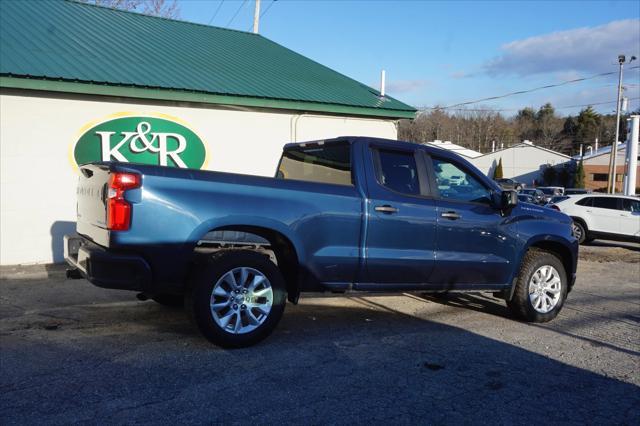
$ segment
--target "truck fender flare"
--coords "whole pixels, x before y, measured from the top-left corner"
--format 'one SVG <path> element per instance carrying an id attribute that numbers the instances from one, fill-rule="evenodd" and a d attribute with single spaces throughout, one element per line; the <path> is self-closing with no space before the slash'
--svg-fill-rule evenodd
<path id="1" fill-rule="evenodd" d="M 572 280 L 570 275 L 573 271 L 573 266 L 576 261 L 573 254 L 571 243 L 560 237 L 553 235 L 537 235 L 532 237 L 525 243 L 516 260 L 516 266 L 512 277 L 507 300 L 511 300 L 513 295 L 520 271 L 525 254 L 533 247 L 543 250 L 548 250 L 560 256 L 561 261 L 565 267 L 570 288 L 572 284 Z M 569 256 L 568 260 L 566 257 L 567 253 Z"/>
<path id="2" fill-rule="evenodd" d="M 208 233 L 208 232 L 222 228 L 243 227 L 257 227 L 275 231 L 286 237 L 292 244 L 300 264 L 304 263 L 306 258 L 306 254 L 304 250 L 304 246 L 290 229 L 284 223 L 269 219 L 252 217 L 234 216 L 227 218 L 219 218 L 207 220 L 202 223 L 190 234 L 189 239 L 194 245 Z"/>

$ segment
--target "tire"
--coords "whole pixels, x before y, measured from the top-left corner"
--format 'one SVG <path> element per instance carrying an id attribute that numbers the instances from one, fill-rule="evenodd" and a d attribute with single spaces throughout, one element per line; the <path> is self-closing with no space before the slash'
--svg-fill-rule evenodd
<path id="1" fill-rule="evenodd" d="M 568 283 L 565 269 L 561 260 L 552 253 L 533 248 L 529 250 L 524 257 L 512 298 L 507 304 L 511 311 L 518 317 L 524 321 L 538 323 L 548 322 L 556 317 L 562 308 L 568 294 Z M 551 271 L 544 268 L 552 268 L 550 275 L 546 275 L 546 271 Z M 538 287 L 537 283 L 540 283 L 547 288 Z M 530 295 L 530 286 L 533 291 Z M 544 300 L 538 302 L 539 298 Z"/>
<path id="2" fill-rule="evenodd" d="M 195 266 L 189 281 L 189 291 L 185 300 L 185 304 L 188 313 L 200 332 L 211 342 L 224 348 L 239 348 L 254 345 L 270 335 L 282 317 L 286 302 L 286 287 L 283 277 L 276 265 L 265 255 L 246 250 L 228 250 L 216 253 L 200 260 Z"/>
<path id="3" fill-rule="evenodd" d="M 578 219 L 574 219 L 572 227 L 572 233 L 578 240 L 579 244 L 585 243 L 588 238 L 588 231 L 586 225 L 582 221 Z"/>
<path id="4" fill-rule="evenodd" d="M 159 294 L 152 297 L 152 299 L 159 304 L 168 307 L 176 308 L 184 306 L 184 295 L 163 294 Z"/>

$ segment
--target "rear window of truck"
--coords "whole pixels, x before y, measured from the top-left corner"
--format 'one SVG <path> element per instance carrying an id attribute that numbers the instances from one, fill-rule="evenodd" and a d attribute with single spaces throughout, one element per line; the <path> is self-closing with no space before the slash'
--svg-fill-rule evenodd
<path id="1" fill-rule="evenodd" d="M 304 146 L 297 146 L 285 149 L 282 156 L 276 178 L 344 185 L 352 185 L 351 159 L 350 144 L 346 143 L 333 143 L 328 145 L 320 144 L 311 144 Z"/>

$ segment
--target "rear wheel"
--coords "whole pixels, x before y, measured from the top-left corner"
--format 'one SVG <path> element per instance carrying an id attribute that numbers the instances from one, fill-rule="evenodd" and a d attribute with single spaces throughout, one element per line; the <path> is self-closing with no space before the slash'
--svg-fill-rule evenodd
<path id="1" fill-rule="evenodd" d="M 528 322 L 547 322 L 555 318 L 562 308 L 568 292 L 568 287 L 565 269 L 560 259 L 551 253 L 537 249 L 530 249 L 526 254 L 518 277 L 512 299 L 507 302 L 508 307 L 519 317 Z"/>
<path id="2" fill-rule="evenodd" d="M 197 264 L 190 280 L 191 289 L 185 303 L 188 311 L 201 333 L 209 340 L 219 346 L 233 348 L 250 346 L 257 343 L 268 336 L 275 328 L 282 316 L 286 301 L 286 287 L 279 269 L 264 255 L 252 251 L 242 250 L 230 250 L 216 253 Z"/>

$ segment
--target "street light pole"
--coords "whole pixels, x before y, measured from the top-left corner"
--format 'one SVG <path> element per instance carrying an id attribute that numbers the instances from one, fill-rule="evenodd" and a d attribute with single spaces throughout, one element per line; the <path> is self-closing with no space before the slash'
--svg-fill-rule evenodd
<path id="1" fill-rule="evenodd" d="M 615 194 L 616 176 L 616 166 L 617 146 L 619 138 L 620 116 L 622 89 L 623 67 L 626 60 L 625 55 L 618 55 L 619 69 L 619 79 L 616 110 L 616 121 L 615 138 L 610 153 L 608 183 L 607 192 L 611 194 Z"/>

